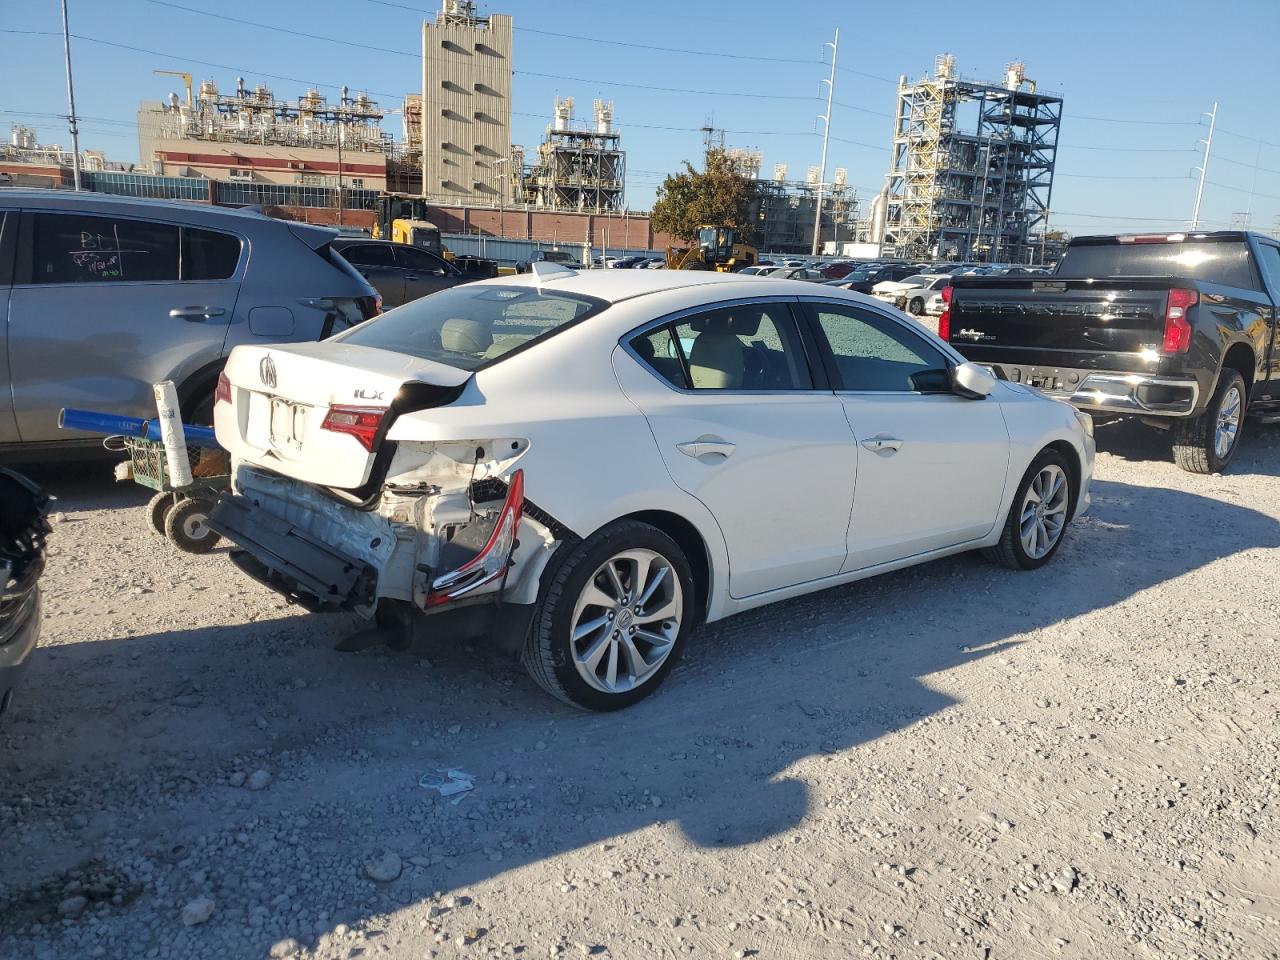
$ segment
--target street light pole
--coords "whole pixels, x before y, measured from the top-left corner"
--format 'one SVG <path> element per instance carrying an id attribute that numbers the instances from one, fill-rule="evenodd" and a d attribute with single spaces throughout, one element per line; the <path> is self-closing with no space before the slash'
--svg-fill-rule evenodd
<path id="1" fill-rule="evenodd" d="M 1195 231 L 1198 227 L 1201 203 L 1215 126 L 1218 104 L 1216 101 L 1209 116 L 1211 121 L 1207 140 L 1202 141 L 1205 145 L 1204 157 L 1200 169 L 1200 175 L 1193 210 L 1191 229 Z"/>
<path id="2" fill-rule="evenodd" d="M 344 205 L 343 150 L 345 123 L 340 119 L 338 123 L 337 150 L 337 162 L 338 166 L 337 177 L 337 183 L 338 223 L 340 227 L 344 224 Z"/>
<path id="3" fill-rule="evenodd" d="M 826 44 L 832 48 L 832 59 L 830 79 L 822 81 L 828 83 L 828 93 L 826 113 L 821 117 L 824 121 L 824 131 L 815 209 L 815 221 L 811 255 L 817 256 L 821 240 L 821 223 L 823 196 L 834 88 L 838 50 L 839 29 L 835 28 L 834 43 Z"/>
<path id="4" fill-rule="evenodd" d="M 81 191 L 81 171 L 77 121 L 73 86 L 70 41 L 67 6 L 67 0 L 61 0 L 61 9 L 64 39 L 65 66 L 69 107 L 69 130 L 72 138 L 73 168 L 74 190 Z"/>
<path id="5" fill-rule="evenodd" d="M 505 192 L 503 178 L 503 173 L 499 172 L 490 178 L 498 183 L 498 198 L 500 214 L 500 230 L 499 235 L 505 238 Z M 494 162 L 494 168 L 507 163 L 507 158 L 501 158 Z"/>

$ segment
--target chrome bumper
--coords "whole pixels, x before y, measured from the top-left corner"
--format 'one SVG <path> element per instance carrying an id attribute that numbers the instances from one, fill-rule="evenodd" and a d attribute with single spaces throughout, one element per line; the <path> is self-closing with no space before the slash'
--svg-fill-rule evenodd
<path id="1" fill-rule="evenodd" d="M 1075 390 L 1065 397 L 1072 405 L 1090 412 L 1096 411 L 1161 416 L 1189 416 L 1197 407 L 1200 387 L 1194 379 L 1156 377 L 1139 374 L 1126 374 L 1094 373 L 1088 375 Z"/>

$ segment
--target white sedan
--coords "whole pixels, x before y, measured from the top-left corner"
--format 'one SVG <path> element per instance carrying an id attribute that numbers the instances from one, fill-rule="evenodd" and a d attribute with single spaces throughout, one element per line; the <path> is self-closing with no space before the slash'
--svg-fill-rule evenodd
<path id="1" fill-rule="evenodd" d="M 520 655 L 535 680 L 556 697 L 591 710 L 621 708 L 651 693 L 671 671 L 694 626 L 759 606 L 974 548 L 1012 568 L 1037 569 L 1059 550 L 1070 520 L 1087 508 L 1094 455 L 1091 421 L 1071 407 L 965 361 L 951 347 L 871 298 L 813 284 L 706 272 L 576 271 L 536 262 L 532 273 L 469 284 L 417 300 L 319 343 L 236 347 L 215 393 L 217 439 L 233 455 L 233 492 L 214 509 L 209 524 L 240 547 L 231 556 L 243 570 L 311 610 L 350 609 L 376 621 L 388 643 L 405 644 L 428 615 L 441 636 L 483 632 Z"/>
<path id="2" fill-rule="evenodd" d="M 951 282 L 952 276 L 937 274 L 916 274 L 899 281 L 881 281 L 872 287 L 872 295 L 896 306 L 915 316 L 925 315 L 927 302 L 932 295 Z"/>

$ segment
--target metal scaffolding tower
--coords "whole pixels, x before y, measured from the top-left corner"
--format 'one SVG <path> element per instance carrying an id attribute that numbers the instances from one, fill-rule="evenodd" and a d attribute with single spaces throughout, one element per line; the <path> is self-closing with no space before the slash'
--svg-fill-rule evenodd
<path id="1" fill-rule="evenodd" d="M 888 176 L 883 231 L 886 252 L 906 258 L 1025 263 L 1039 252 L 1027 239 L 1033 228 L 1046 228 L 1062 109 L 1062 97 L 1037 91 L 1035 82 L 1025 78 L 1025 64 L 1009 63 L 1002 84 L 966 80 L 956 75 L 954 58 L 949 54 L 937 57 L 934 76 L 912 83 L 900 78 L 895 119 L 892 168 Z"/>
<path id="2" fill-rule="evenodd" d="M 587 128 L 573 124 L 573 98 L 556 99 L 552 125 L 547 128 L 545 140 L 538 146 L 538 159 L 531 169 L 523 170 L 523 147 L 513 147 L 513 156 L 519 157 L 512 172 L 522 174 L 516 192 L 518 200 L 547 209 L 601 212 L 622 211 L 624 206 L 625 153 L 620 146 L 620 134 L 613 129 L 613 102 L 594 101 L 594 126 Z"/>

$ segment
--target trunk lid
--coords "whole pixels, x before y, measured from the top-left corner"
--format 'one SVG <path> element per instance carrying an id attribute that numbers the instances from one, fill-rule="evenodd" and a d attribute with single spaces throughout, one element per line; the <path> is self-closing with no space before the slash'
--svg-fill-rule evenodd
<path id="1" fill-rule="evenodd" d="M 970 344 L 994 351 L 1004 348 L 1056 350 L 1078 353 L 1139 353 L 1147 348 L 1161 348 L 1168 290 L 1178 283 L 1171 278 L 1110 278 L 1103 280 L 957 278 L 953 283 L 950 330 L 950 340 L 959 347 Z"/>
<path id="2" fill-rule="evenodd" d="M 452 401 L 472 374 L 447 365 L 384 350 L 345 343 L 321 342 L 265 346 L 239 346 L 231 353 L 224 371 L 230 385 L 231 403 L 216 402 L 214 416 L 218 442 L 238 459 L 305 482 L 354 491 L 369 481 L 382 441 L 394 418 L 407 409 L 420 409 Z M 426 387 L 412 392 L 412 403 L 407 408 L 400 388 L 415 383 Z M 327 419 L 334 413 L 340 422 L 337 428 Z M 353 424 L 371 428 L 366 431 L 354 429 Z"/>

